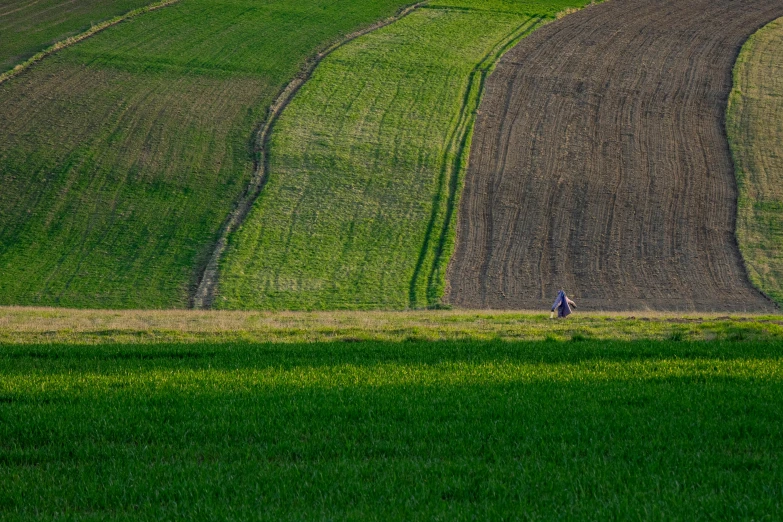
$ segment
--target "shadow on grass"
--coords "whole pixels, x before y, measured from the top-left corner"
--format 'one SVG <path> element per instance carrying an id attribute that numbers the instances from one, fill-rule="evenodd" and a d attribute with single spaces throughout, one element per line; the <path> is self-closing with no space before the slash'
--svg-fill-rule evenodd
<path id="1" fill-rule="evenodd" d="M 679 340 L 599 341 L 576 335 L 571 341 L 421 341 L 389 342 L 383 341 L 319 342 L 301 344 L 240 342 L 83 345 L 74 344 L 10 345 L 0 346 L 0 373 L 22 371 L 28 367 L 49 368 L 94 369 L 96 365 L 121 367 L 129 363 L 149 369 L 159 367 L 232 369 L 251 368 L 292 368 L 305 366 L 314 368 L 339 365 L 372 366 L 384 363 L 416 364 L 425 365 L 462 362 L 475 364 L 496 362 L 517 363 L 577 363 L 593 361 L 621 362 L 625 361 L 684 360 L 705 358 L 726 360 L 783 358 L 783 341 L 746 341 L 739 337 L 733 341 L 704 341 L 692 342 Z"/>

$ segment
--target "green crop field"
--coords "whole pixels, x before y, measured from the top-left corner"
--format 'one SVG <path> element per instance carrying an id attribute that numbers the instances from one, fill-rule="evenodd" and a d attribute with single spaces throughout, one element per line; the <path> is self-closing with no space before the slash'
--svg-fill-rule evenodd
<path id="1" fill-rule="evenodd" d="M 437 305 L 443 295 L 446 268 L 454 243 L 453 224 L 469 147 L 472 126 L 485 76 L 502 53 L 542 22 L 552 5 L 542 0 L 538 17 L 523 13 L 533 10 L 534 3 L 462 1 L 454 7 L 445 2 L 431 3 L 391 25 L 357 39 L 334 52 L 322 62 L 276 123 L 269 145 L 268 180 L 246 223 L 232 239 L 221 269 L 217 308 L 311 309 L 344 308 L 416 308 Z"/>
<path id="2" fill-rule="evenodd" d="M 80 311 L 0 308 L 0 518 L 4 520 L 84 519 L 429 520 L 517 519 L 774 520 L 783 517 L 783 348 L 779 317 L 581 315 L 566 321 L 549 321 L 546 316 L 481 312 L 344 312 L 312 313 Z M 357 340 L 363 337 L 406 335 L 461 331 L 462 340 Z M 335 333 L 350 325 L 353 339 L 301 342 L 309 336 Z M 170 338 L 130 337 L 118 343 L 115 336 L 141 328 Z M 682 332 L 717 333 L 715 341 L 687 341 Z M 267 329 L 278 342 L 242 340 Z M 544 335 L 550 340 L 519 341 Z M 668 339 L 652 339 L 664 331 Z"/>
<path id="3" fill-rule="evenodd" d="M 727 119 L 727 129 L 735 162 L 739 190 L 738 205 L 737 238 L 751 281 L 759 288 L 780 304 L 783 304 L 783 73 L 783 19 L 778 19 L 756 33 L 744 45 L 736 64 L 734 74 L 734 87 L 730 97 Z"/>
<path id="4" fill-rule="evenodd" d="M 146 5 L 152 0 L 81 0 L 77 2 L 64 0 L 4 0 L 0 6 L 0 73 L 25 60 L 37 52 L 67 37 L 75 35 L 102 21 Z"/>
<path id="5" fill-rule="evenodd" d="M 123 308 L 186 307 L 222 225 L 250 178 L 255 157 L 253 137 L 273 99 L 315 52 L 349 32 L 395 13 L 403 0 L 276 0 L 260 3 L 250 0 L 184 0 L 174 5 L 134 18 L 49 57 L 0 86 L 0 270 L 0 303 Z"/>

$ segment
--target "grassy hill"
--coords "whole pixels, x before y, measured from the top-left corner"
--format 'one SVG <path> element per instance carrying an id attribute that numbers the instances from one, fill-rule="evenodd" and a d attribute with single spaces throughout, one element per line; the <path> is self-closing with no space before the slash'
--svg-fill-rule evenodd
<path id="1" fill-rule="evenodd" d="M 760 30 L 746 42 L 738 58 L 734 73 L 734 87 L 730 97 L 727 119 L 727 129 L 735 162 L 739 193 L 738 201 L 737 238 L 751 281 L 779 304 L 783 304 L 783 19 L 779 19 Z"/>
<path id="2" fill-rule="evenodd" d="M 471 131 L 485 77 L 501 54 L 550 15 L 556 3 L 488 1 L 432 2 L 394 24 L 364 36 L 338 49 L 322 62 L 276 124 L 269 143 L 268 180 L 246 223 L 233 237 L 221 269 L 218 308 L 320 309 L 341 308 L 414 308 L 436 305 L 443 293 L 446 267 L 454 242 L 453 222 L 469 148 Z M 585 4 L 577 0 L 557 3 L 557 8 Z"/>
<path id="3" fill-rule="evenodd" d="M 149 308 L 185 307 L 222 224 L 249 180 L 254 160 L 253 137 L 275 95 L 298 73 L 308 57 L 342 35 L 395 13 L 405 2 L 401 0 L 273 0 L 261 3 L 253 0 L 182 0 L 179 4 L 127 21 L 50 57 L 0 87 L 0 251 L 0 304 L 48 304 L 80 307 Z"/>
<path id="4" fill-rule="evenodd" d="M 37 52 L 60 40 L 88 29 L 92 25 L 150 3 L 150 0 L 81 0 L 77 2 L 65 0 L 5 0 L 0 7 L 0 74 L 28 58 Z"/>

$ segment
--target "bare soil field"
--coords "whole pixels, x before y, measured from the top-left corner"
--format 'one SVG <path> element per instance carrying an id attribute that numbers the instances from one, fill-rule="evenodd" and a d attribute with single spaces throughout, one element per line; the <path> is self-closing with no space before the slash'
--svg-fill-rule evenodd
<path id="1" fill-rule="evenodd" d="M 565 288 L 583 309 L 638 310 L 771 311 L 775 305 L 750 285 L 735 239 L 737 189 L 724 126 L 725 109 L 732 82 L 732 67 L 743 43 L 757 29 L 783 14 L 783 0 L 613 0 L 568 16 L 532 34 L 504 56 L 488 82 L 476 124 L 458 224 L 457 247 L 449 269 L 448 301 L 457 306 L 476 308 L 542 308 L 550 306 L 558 288 Z"/>

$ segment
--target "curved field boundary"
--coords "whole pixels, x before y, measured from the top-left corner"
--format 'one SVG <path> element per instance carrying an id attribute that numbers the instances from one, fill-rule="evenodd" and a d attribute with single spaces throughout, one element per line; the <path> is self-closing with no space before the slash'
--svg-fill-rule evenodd
<path id="1" fill-rule="evenodd" d="M 269 180 L 242 228 L 233 236 L 221 267 L 216 308 L 303 309 L 400 309 L 432 307 L 439 257 L 448 255 L 446 240 L 456 197 L 471 120 L 478 103 L 482 75 L 499 53 L 542 21 L 541 17 L 476 9 L 452 9 L 448 6 L 424 7 L 408 17 L 351 43 L 324 61 L 281 116 L 270 138 Z"/>
<path id="2" fill-rule="evenodd" d="M 0 75 L 0 84 L 20 74 L 36 63 L 60 50 L 64 49 L 82 41 L 110 27 L 137 16 L 169 6 L 180 0 L 163 0 L 140 8 L 132 10 L 122 15 L 110 19 L 95 25 L 86 31 L 55 43 L 46 49 L 37 53 L 22 63 L 16 66 L 12 69 Z"/>
<path id="3" fill-rule="evenodd" d="M 746 43 L 738 58 L 734 71 L 734 84 L 727 113 L 727 130 L 734 159 L 739 193 L 737 216 L 737 238 L 750 279 L 755 286 L 779 303 L 783 303 L 783 17 L 757 31 Z"/>
<path id="4" fill-rule="evenodd" d="M 459 219 L 457 247 L 449 269 L 449 301 L 457 306 L 496 308 L 548 308 L 558 288 L 565 288 L 584 308 L 613 310 L 772 310 L 775 306 L 751 286 L 744 269 L 734 235 L 736 208 L 736 185 L 724 127 L 725 106 L 731 85 L 731 68 L 743 42 L 758 28 L 783 14 L 783 1 L 677 0 L 614 0 L 572 14 L 535 32 L 504 56 L 489 80 L 476 124 Z"/>
<path id="5" fill-rule="evenodd" d="M 211 256 L 200 279 L 191 303 L 191 308 L 202 309 L 211 308 L 217 286 L 219 264 L 228 243 L 228 238 L 244 221 L 263 187 L 267 177 L 267 143 L 275 121 L 297 92 L 310 76 L 317 65 L 332 52 L 354 39 L 399 20 L 424 4 L 420 2 L 403 9 L 393 16 L 347 35 L 339 41 L 315 55 L 304 68 L 301 74 L 288 83 L 276 98 L 268 110 L 267 118 L 257 132 L 255 155 L 256 159 L 251 180 L 241 198 L 223 226 Z"/>
<path id="6" fill-rule="evenodd" d="M 501 56 L 522 39 L 540 26 L 545 21 L 540 16 L 524 22 L 494 48 L 486 54 L 470 73 L 457 124 L 448 140 L 448 144 L 443 157 L 443 167 L 441 171 L 430 220 L 422 249 L 411 280 L 409 294 L 409 307 L 415 309 L 420 301 L 417 290 L 422 286 L 426 287 L 426 300 L 428 306 L 433 307 L 441 304 L 446 282 L 446 268 L 453 250 L 455 238 L 456 214 L 455 210 L 462 188 L 469 150 L 470 139 L 478 106 L 482 97 L 486 79 Z M 422 270 L 428 263 L 430 270 Z M 435 259 L 426 262 L 431 255 Z M 426 276 L 426 285 L 422 281 Z"/>

